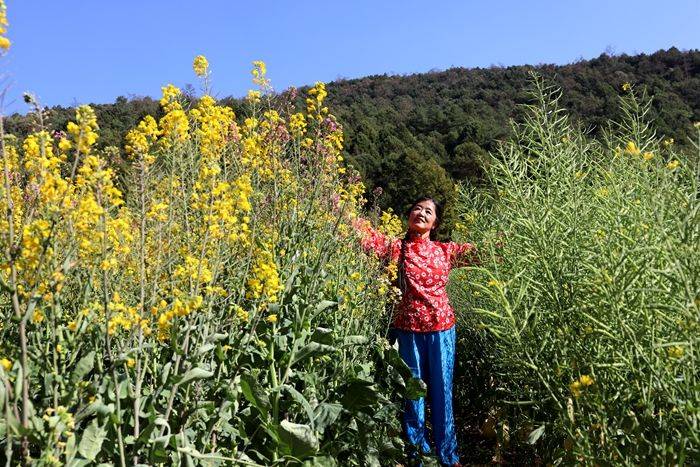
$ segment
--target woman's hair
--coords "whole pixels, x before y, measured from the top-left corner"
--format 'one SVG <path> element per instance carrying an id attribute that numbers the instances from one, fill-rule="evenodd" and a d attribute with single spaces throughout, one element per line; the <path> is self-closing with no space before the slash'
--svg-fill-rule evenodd
<path id="1" fill-rule="evenodd" d="M 435 220 L 434 227 L 430 233 L 430 239 L 435 240 L 435 233 L 441 222 L 443 213 L 443 208 L 441 204 L 433 198 L 428 196 L 422 196 L 414 201 L 406 213 L 407 217 L 419 202 L 430 201 L 435 205 Z M 402 293 L 406 292 L 407 283 L 405 276 L 404 260 L 405 256 L 405 248 L 406 242 L 409 238 L 409 232 L 408 229 L 404 237 L 401 241 L 401 249 L 399 259 L 397 279 L 399 287 Z"/>

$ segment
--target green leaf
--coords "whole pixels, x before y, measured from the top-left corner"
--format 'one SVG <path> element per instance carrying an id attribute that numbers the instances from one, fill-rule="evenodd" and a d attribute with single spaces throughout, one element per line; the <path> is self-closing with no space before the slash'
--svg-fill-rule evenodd
<path id="1" fill-rule="evenodd" d="M 310 339 L 311 341 L 316 342 L 323 344 L 329 345 L 333 344 L 334 338 L 332 329 L 317 327 Z"/>
<path id="2" fill-rule="evenodd" d="M 317 305 L 315 310 L 317 314 L 318 313 L 321 312 L 329 308 L 337 305 L 336 301 L 323 300 Z"/>
<path id="3" fill-rule="evenodd" d="M 333 403 L 321 403 L 314 409 L 314 424 L 316 431 L 323 433 L 327 427 L 335 422 L 343 410 L 343 406 L 341 404 Z"/>
<path id="4" fill-rule="evenodd" d="M 311 428 L 307 425 L 292 423 L 284 419 L 280 424 L 279 429 L 280 442 L 287 446 L 289 454 L 299 459 L 305 458 L 314 454 L 319 450 L 319 442 Z"/>
<path id="5" fill-rule="evenodd" d="M 84 457 L 89 460 L 94 461 L 98 453 L 100 452 L 102 444 L 106 436 L 106 432 L 102 427 L 98 426 L 97 421 L 93 419 L 93 423 L 88 426 L 84 432 L 78 447 L 78 452 Z"/>
<path id="6" fill-rule="evenodd" d="M 293 363 L 297 363 L 311 357 L 321 355 L 332 353 L 336 351 L 336 347 L 329 345 L 320 344 L 317 342 L 310 342 L 299 350 L 295 355 Z"/>
<path id="7" fill-rule="evenodd" d="M 165 385 L 169 376 L 172 362 L 167 362 L 162 368 L 160 374 L 161 372 L 161 384 Z"/>
<path id="8" fill-rule="evenodd" d="M 196 367 L 187 371 L 179 382 L 178 385 L 183 385 L 193 380 L 204 379 L 208 378 L 214 375 L 214 372 L 201 367 Z"/>
<path id="9" fill-rule="evenodd" d="M 197 349 L 196 353 L 197 355 L 201 355 L 215 348 L 216 346 L 215 344 L 209 343 L 203 345 Z"/>
<path id="10" fill-rule="evenodd" d="M 358 335 L 354 335 L 350 336 L 346 336 L 343 341 L 344 345 L 361 345 L 365 344 L 369 342 L 369 340 L 366 336 Z"/>
<path id="11" fill-rule="evenodd" d="M 392 347 L 384 352 L 384 358 L 386 362 L 396 369 L 406 382 L 413 377 L 412 371 L 401 357 L 397 350 Z"/>
<path id="12" fill-rule="evenodd" d="M 224 333 L 216 333 L 207 337 L 207 341 L 210 342 L 218 342 L 227 338 L 228 338 L 229 335 Z"/>
<path id="13" fill-rule="evenodd" d="M 425 397 L 427 391 L 427 387 L 425 383 L 422 379 L 411 377 L 406 383 L 406 398 L 413 400 L 415 400 L 421 397 Z"/>
<path id="14" fill-rule="evenodd" d="M 253 376 L 247 374 L 241 376 L 240 386 L 244 396 L 264 417 L 266 417 L 271 407 L 268 395 L 263 388 L 260 387 L 257 381 Z"/>
<path id="15" fill-rule="evenodd" d="M 282 388 L 288 392 L 296 402 L 297 402 L 303 407 L 307 414 L 312 429 L 314 429 L 314 422 L 315 416 L 311 407 L 307 399 L 298 391 L 293 387 L 289 385 L 283 385 Z"/>
<path id="16" fill-rule="evenodd" d="M 71 380 L 74 384 L 84 380 L 85 376 L 93 369 L 94 365 L 95 351 L 92 351 L 79 360 L 75 367 L 75 369 L 71 375 Z"/>
<path id="17" fill-rule="evenodd" d="M 528 437 L 528 443 L 531 444 L 535 444 L 540 437 L 544 434 L 545 429 L 545 425 L 542 425 L 536 429 L 531 432 Z"/>
<path id="18" fill-rule="evenodd" d="M 364 380 L 356 379 L 349 382 L 346 387 L 345 392 L 342 398 L 341 402 L 344 408 L 353 412 L 360 409 L 366 408 L 378 402 L 378 396 L 376 388 L 373 385 L 373 383 Z"/>

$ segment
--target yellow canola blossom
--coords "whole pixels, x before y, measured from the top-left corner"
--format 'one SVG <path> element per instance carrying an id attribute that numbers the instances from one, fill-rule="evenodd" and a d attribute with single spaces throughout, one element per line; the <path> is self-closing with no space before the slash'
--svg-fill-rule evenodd
<path id="1" fill-rule="evenodd" d="M 202 77 L 206 76 L 208 73 L 209 64 L 208 61 L 204 55 L 199 55 L 194 58 L 193 63 L 193 69 L 196 75 Z"/>
<path id="2" fill-rule="evenodd" d="M 587 375 L 582 375 L 578 379 L 573 381 L 569 386 L 571 392 L 573 396 L 579 398 L 582 394 L 584 389 L 594 384 L 594 380 L 591 376 Z"/>
<path id="3" fill-rule="evenodd" d="M 270 81 L 266 77 L 266 64 L 262 61 L 255 61 L 252 63 L 254 68 L 250 71 L 253 76 L 253 82 L 258 85 L 262 88 L 270 88 Z"/>
<path id="4" fill-rule="evenodd" d="M 162 144 L 166 149 L 177 143 L 181 143 L 190 140 L 189 123 L 186 114 L 179 100 L 181 92 L 178 88 L 171 84 L 162 87 L 162 97 L 160 100 L 160 105 L 166 113 L 159 121 L 159 126 L 161 129 L 163 137 L 161 140 Z"/>
<path id="5" fill-rule="evenodd" d="M 640 150 L 637 146 L 634 141 L 628 141 L 625 148 L 625 152 L 631 155 L 638 155 L 640 154 Z"/>
<path id="6" fill-rule="evenodd" d="M 390 237 L 396 237 L 400 236 L 403 231 L 403 226 L 400 218 L 395 215 L 392 208 L 388 208 L 387 211 L 382 211 L 379 225 L 378 230 L 384 234 Z"/>
<path id="7" fill-rule="evenodd" d="M 152 116 L 148 115 L 144 119 L 140 121 L 137 127 L 129 131 L 126 136 L 127 143 L 125 147 L 127 154 L 132 155 L 141 155 L 145 156 L 149 154 L 152 146 L 156 141 L 161 132 L 156 121 Z M 154 160 L 151 156 L 144 159 L 148 165 L 152 164 Z"/>
<path id="8" fill-rule="evenodd" d="M 11 42 L 5 35 L 7 32 L 7 28 L 9 24 L 7 19 L 7 15 L 6 6 L 4 0 L 0 0 L 0 47 L 3 51 L 7 51 L 11 47 Z"/>
<path id="9" fill-rule="evenodd" d="M 316 82 L 314 86 L 308 91 L 308 97 L 306 98 L 307 112 L 310 116 L 315 114 L 315 118 L 319 121 L 322 121 L 324 117 L 328 114 L 328 108 L 323 106 L 324 101 L 327 96 L 327 91 L 323 82 Z"/>
<path id="10" fill-rule="evenodd" d="M 272 254 L 269 250 L 270 245 L 264 245 L 264 248 L 258 248 L 256 251 L 252 268 L 247 281 L 247 289 L 246 298 L 251 299 L 261 299 L 263 304 L 275 302 L 277 299 L 277 294 L 283 289 L 280 279 L 277 267 Z"/>
<path id="11" fill-rule="evenodd" d="M 99 128 L 94 110 L 89 105 L 82 105 L 76 109 L 76 122 L 68 122 L 66 129 L 73 139 L 73 143 L 80 153 L 86 155 L 90 153 L 91 149 L 95 144 L 98 138 L 98 132 Z"/>

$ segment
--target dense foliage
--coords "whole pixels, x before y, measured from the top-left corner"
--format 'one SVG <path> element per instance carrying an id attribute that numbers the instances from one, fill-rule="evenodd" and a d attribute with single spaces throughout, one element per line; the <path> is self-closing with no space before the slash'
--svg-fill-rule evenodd
<path id="1" fill-rule="evenodd" d="M 700 384 L 697 366 L 700 335 L 700 124 L 696 124 L 693 152 L 686 156 L 656 136 L 648 120 L 652 108 L 645 96 L 632 86 L 624 85 L 618 119 L 598 141 L 581 132 L 561 107 L 562 97 L 558 89 L 538 79 L 523 123 L 515 126 L 515 140 L 498 148 L 486 170 L 487 186 L 464 185 L 458 205 L 470 238 L 483 246 L 485 256 L 502 255 L 502 260 L 456 274 L 452 294 L 461 309 L 462 330 L 470 339 L 460 360 L 478 366 L 469 370 L 478 377 L 460 380 L 458 395 L 484 391 L 472 410 L 495 413 L 503 442 L 509 430 L 513 439 L 530 440 L 544 459 L 597 465 L 626 464 L 681 465 L 700 461 L 700 440 L 698 436 Z"/>

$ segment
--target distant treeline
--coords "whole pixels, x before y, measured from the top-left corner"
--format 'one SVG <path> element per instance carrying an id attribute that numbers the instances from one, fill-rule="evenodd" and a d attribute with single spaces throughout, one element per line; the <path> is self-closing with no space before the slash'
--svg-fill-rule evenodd
<path id="1" fill-rule="evenodd" d="M 378 204 L 400 211 L 418 195 L 425 193 L 450 201 L 453 195 L 453 181 L 470 178 L 477 182 L 480 176 L 479 159 L 510 135 L 509 120 L 519 118 L 518 104 L 529 102 L 529 72 L 534 70 L 550 78 L 562 88 L 564 96 L 562 102 L 570 111 L 572 116 L 596 136 L 606 121 L 617 118 L 619 110 L 617 99 L 626 81 L 639 89 L 645 87 L 653 99 L 653 118 L 659 135 L 675 139 L 675 144 L 689 146 L 689 138 L 694 134 L 693 123 L 700 120 L 700 50 L 682 51 L 673 48 L 651 54 L 611 56 L 604 54 L 597 58 L 562 66 L 548 65 L 478 68 L 474 69 L 454 68 L 445 71 L 399 76 L 377 75 L 359 79 L 341 80 L 328 84 L 329 105 L 345 129 L 347 160 L 361 172 L 370 193 L 376 186 L 384 189 Z M 94 104 L 101 130 L 100 145 L 123 147 L 124 133 L 147 114 L 159 116 L 158 101 L 148 97 L 130 99 L 119 97 L 114 104 Z M 22 136 L 32 130 L 32 116 L 12 115 L 6 121 L 6 131 Z M 73 115 L 72 108 L 52 107 L 48 115 L 48 123 L 52 129 L 61 129 Z M 226 97 L 225 102 L 239 114 L 246 111 L 243 100 Z"/>

